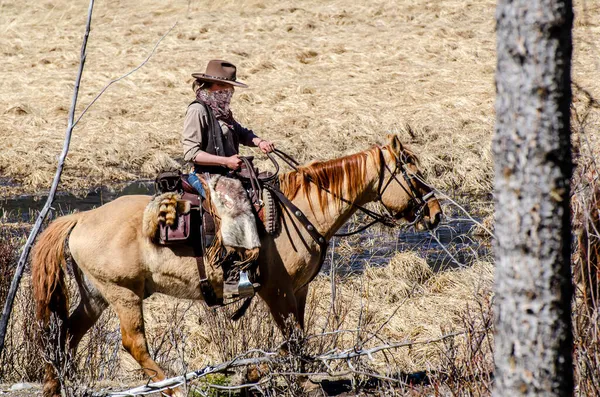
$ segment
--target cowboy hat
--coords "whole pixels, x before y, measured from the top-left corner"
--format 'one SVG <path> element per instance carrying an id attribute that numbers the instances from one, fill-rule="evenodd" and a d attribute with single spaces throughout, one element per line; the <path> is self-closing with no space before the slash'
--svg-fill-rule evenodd
<path id="1" fill-rule="evenodd" d="M 236 66 L 224 60 L 210 60 L 207 66 L 205 73 L 192 73 L 192 76 L 197 80 L 209 82 L 216 82 L 230 84 L 234 86 L 246 88 L 246 84 L 236 81 Z"/>

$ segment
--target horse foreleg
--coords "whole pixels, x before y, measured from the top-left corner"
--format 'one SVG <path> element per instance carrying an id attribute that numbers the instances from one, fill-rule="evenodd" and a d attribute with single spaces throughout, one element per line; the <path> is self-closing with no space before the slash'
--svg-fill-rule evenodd
<path id="1" fill-rule="evenodd" d="M 286 338 L 289 338 L 295 330 L 301 328 L 298 315 L 298 309 L 296 299 L 291 284 L 286 282 L 279 282 L 278 284 L 264 287 L 258 293 L 268 306 L 273 317 L 278 327 Z"/>
<path id="2" fill-rule="evenodd" d="M 145 332 L 143 315 L 142 296 L 136 294 L 132 291 L 125 288 L 119 287 L 118 290 L 111 291 L 111 295 L 118 298 L 110 301 L 118 316 L 120 321 L 120 327 L 122 338 L 122 345 L 138 363 L 146 374 L 154 381 L 165 380 L 165 374 L 149 354 Z M 168 390 L 164 392 L 170 395 L 177 394 L 177 390 Z"/>
<path id="3" fill-rule="evenodd" d="M 307 285 L 296 291 L 295 296 L 297 304 L 298 320 L 300 326 L 304 331 L 305 327 L 305 312 L 307 297 L 308 289 L 308 285 Z"/>

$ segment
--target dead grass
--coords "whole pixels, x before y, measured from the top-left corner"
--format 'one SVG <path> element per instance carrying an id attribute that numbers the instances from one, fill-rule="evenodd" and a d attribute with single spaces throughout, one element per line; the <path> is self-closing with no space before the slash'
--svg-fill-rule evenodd
<path id="1" fill-rule="evenodd" d="M 427 1 L 350 3 L 345 1 L 268 2 L 260 0 L 213 2 L 180 0 L 168 3 L 154 0 L 142 3 L 109 1 L 96 4 L 78 108 L 80 112 L 107 82 L 130 70 L 144 59 L 159 38 L 177 21 L 177 25 L 147 65 L 133 75 L 111 87 L 75 129 L 62 187 L 68 190 L 152 176 L 158 167 L 182 159 L 179 138 L 186 105 L 192 100 L 190 72 L 202 71 L 209 58 L 226 58 L 239 65 L 239 77 L 252 88 L 238 91 L 233 101 L 237 117 L 262 136 L 276 141 L 280 147 L 304 161 L 315 158 L 328 158 L 363 149 L 379 141 L 388 132 L 398 132 L 419 153 L 431 182 L 450 192 L 488 193 L 491 189 L 492 169 L 490 146 L 494 120 L 494 79 L 495 56 L 494 19 L 495 1 L 488 0 L 432 2 Z M 0 99 L 0 174 L 22 186 L 0 188 L 1 195 L 48 189 L 62 145 L 88 1 L 43 1 L 30 4 L 12 0 L 0 3 L 1 44 L 3 75 Z M 573 79 L 596 95 L 600 94 L 598 44 L 600 37 L 600 5 L 588 1 L 586 11 L 578 0 Z M 407 122 L 414 128 L 414 138 L 400 130 Z"/>
<path id="2" fill-rule="evenodd" d="M 118 2 L 112 1 L 96 3 L 78 109 L 82 110 L 105 84 L 141 63 L 156 42 L 176 21 L 177 25 L 147 65 L 128 78 L 112 86 L 76 128 L 62 181 L 64 191 L 153 176 L 157 170 L 181 161 L 179 137 L 185 109 L 192 98 L 190 72 L 203 70 L 208 59 L 225 58 L 239 65 L 239 78 L 252 88 L 236 91 L 233 107 L 239 120 L 302 161 L 340 156 L 382 141 L 386 133 L 397 133 L 418 153 L 429 181 L 450 194 L 489 195 L 493 175 L 490 145 L 494 124 L 495 2 L 491 0 L 387 2 L 378 0 L 367 3 L 310 0 L 300 3 L 254 0 L 232 1 Z M 0 105 L 0 177 L 12 179 L 18 186 L 0 186 L 0 196 L 47 189 L 54 174 L 57 156 L 61 149 L 88 3 L 82 0 L 27 3 L 11 0 L 0 3 L 2 71 Z M 365 274 L 336 278 L 336 300 L 331 304 L 331 278 L 322 275 L 312 284 L 308 312 L 308 332 L 313 335 L 338 329 L 350 331 L 311 340 L 312 351 L 402 340 L 425 340 L 456 330 L 485 328 L 492 281 L 492 264 L 482 261 L 468 268 L 434 274 L 415 253 L 397 254 L 386 268 L 367 267 Z M 263 305 L 256 302 L 238 324 L 227 320 L 233 308 L 210 310 L 202 306 L 156 295 L 147 302 L 149 344 L 153 355 L 172 374 L 222 361 L 252 347 L 275 348 L 281 339 Z M 600 3 L 576 1 L 573 65 L 575 129 L 587 132 L 576 143 L 600 153 L 600 110 L 585 92 L 600 98 Z M 474 332 L 442 343 L 420 345 L 376 355 L 370 368 L 385 372 L 441 371 L 441 376 L 431 378 L 459 396 L 460 383 L 448 381 L 455 374 L 478 377 L 491 365 L 490 349 L 483 342 L 474 359 Z M 111 379 L 125 384 L 142 379 L 138 366 L 121 347 L 115 316 L 109 310 L 82 344 L 80 368 L 88 379 Z M 12 332 L 2 366 L 3 380 L 38 379 L 41 364 L 27 333 Z M 32 307 L 26 288 L 21 290 L 11 329 L 25 330 Z M 577 337 L 597 350 L 597 329 L 588 326 L 596 320 L 582 316 L 576 326 Z M 582 376 L 598 367 L 579 350 L 578 370 Z M 463 363 L 483 363 L 479 374 L 468 372 Z M 109 356 L 98 353 L 108 346 Z M 481 204 L 489 211 L 491 203 Z"/>

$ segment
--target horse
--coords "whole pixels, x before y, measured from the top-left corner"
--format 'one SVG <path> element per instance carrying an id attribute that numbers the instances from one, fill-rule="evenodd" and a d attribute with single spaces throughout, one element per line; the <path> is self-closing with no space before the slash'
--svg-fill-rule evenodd
<path id="1" fill-rule="evenodd" d="M 200 279 L 192 247 L 185 246 L 162 246 L 154 244 L 142 231 L 143 213 L 152 196 L 132 195 L 121 197 L 98 208 L 57 218 L 43 231 L 34 247 L 32 262 L 32 281 L 38 321 L 47 329 L 51 317 L 59 319 L 63 329 L 53 348 L 75 351 L 80 340 L 110 304 L 119 318 L 123 346 L 154 381 L 165 380 L 165 373 L 150 356 L 144 331 L 143 300 L 154 293 L 161 293 L 179 298 L 201 300 Z M 443 215 L 440 205 L 420 173 L 416 156 L 394 134 L 384 146 L 376 145 L 364 151 L 332 160 L 311 162 L 287 173 L 279 175 L 280 189 L 289 200 L 302 211 L 327 242 L 361 206 L 378 200 L 395 217 L 411 221 L 418 217 L 429 228 L 435 228 Z M 282 211 L 279 235 L 262 235 L 258 262 L 258 271 L 260 284 L 259 297 L 264 300 L 281 332 L 288 336 L 290 315 L 295 327 L 303 328 L 305 307 L 309 283 L 319 273 L 326 246 L 315 241 L 292 214 Z M 72 270 L 81 297 L 78 304 L 69 314 L 68 292 L 65 281 L 67 272 L 65 245 L 69 248 Z M 59 396 L 61 387 L 54 366 L 45 364 L 44 396 Z M 209 271 L 209 278 L 215 286 L 222 282 L 222 273 Z"/>

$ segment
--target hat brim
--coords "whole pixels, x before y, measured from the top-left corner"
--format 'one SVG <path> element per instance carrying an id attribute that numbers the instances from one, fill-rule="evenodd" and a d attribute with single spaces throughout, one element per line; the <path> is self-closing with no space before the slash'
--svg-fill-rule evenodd
<path id="1" fill-rule="evenodd" d="M 246 88 L 249 86 L 239 81 L 233 81 L 215 77 L 207 75 L 203 73 L 192 73 L 192 77 L 193 77 L 198 80 L 209 82 L 213 82 L 232 85 L 237 87 Z"/>

